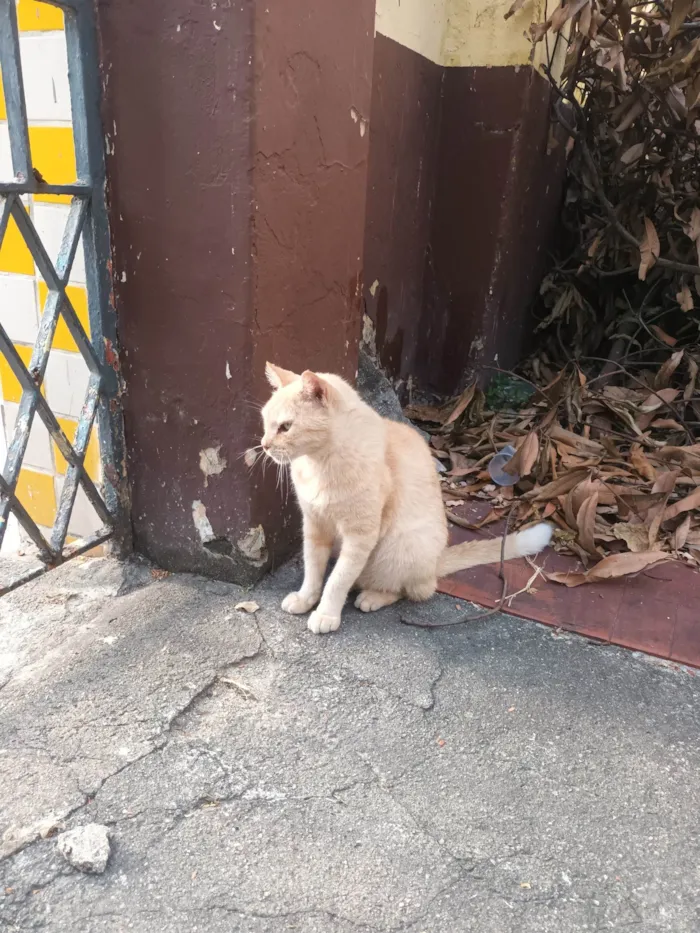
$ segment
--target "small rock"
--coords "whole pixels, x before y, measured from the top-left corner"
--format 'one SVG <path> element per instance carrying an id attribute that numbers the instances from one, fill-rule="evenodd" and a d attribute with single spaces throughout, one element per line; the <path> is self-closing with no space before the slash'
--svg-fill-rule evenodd
<path id="1" fill-rule="evenodd" d="M 90 823 L 76 828 L 60 835 L 57 841 L 58 850 L 71 865 L 82 872 L 100 874 L 105 871 L 110 854 L 109 831 L 106 826 L 94 823 Z"/>
<path id="2" fill-rule="evenodd" d="M 258 603 L 254 601 L 244 601 L 236 604 L 234 608 L 235 610 L 244 612 L 249 614 L 253 614 L 258 611 L 260 607 Z"/>

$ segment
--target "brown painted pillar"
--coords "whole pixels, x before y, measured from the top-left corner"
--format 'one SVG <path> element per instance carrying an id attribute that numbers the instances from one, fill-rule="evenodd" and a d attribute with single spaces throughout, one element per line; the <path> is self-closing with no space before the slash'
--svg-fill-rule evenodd
<path id="1" fill-rule="evenodd" d="M 369 314 L 376 326 L 377 347 L 382 363 L 396 380 L 414 380 L 444 392 L 455 392 L 475 373 L 485 374 L 487 365 L 511 366 L 520 358 L 531 330 L 527 311 L 543 271 L 560 200 L 562 173 L 561 150 L 547 154 L 549 85 L 530 62 L 531 47 L 526 37 L 530 20 L 545 14 L 541 3 L 525 7 L 510 20 L 503 19 L 511 2 L 478 0 L 377 0 L 365 259 L 365 297 Z"/>
<path id="2" fill-rule="evenodd" d="M 119 319 L 135 547 L 165 567 L 200 572 L 240 582 L 250 581 L 287 554 L 297 533 L 293 508 L 275 489 L 275 478 L 246 468 L 240 455 L 260 437 L 257 405 L 268 396 L 262 369 L 269 358 L 288 368 L 324 368 L 354 376 L 359 328 L 373 35 L 374 0 L 297 0 L 293 3 L 211 0 L 98 0 L 116 299 Z"/>

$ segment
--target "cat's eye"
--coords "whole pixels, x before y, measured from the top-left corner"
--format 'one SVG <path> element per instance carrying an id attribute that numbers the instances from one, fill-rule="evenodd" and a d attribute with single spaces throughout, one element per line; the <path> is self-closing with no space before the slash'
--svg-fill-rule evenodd
<path id="1" fill-rule="evenodd" d="M 291 422 L 287 421 L 280 424 L 278 428 L 278 433 L 285 433 L 289 431 L 291 426 Z"/>

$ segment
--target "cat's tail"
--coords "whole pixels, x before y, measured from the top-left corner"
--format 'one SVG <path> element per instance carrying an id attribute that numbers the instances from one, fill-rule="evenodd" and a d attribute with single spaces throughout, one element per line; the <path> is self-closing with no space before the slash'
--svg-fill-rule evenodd
<path id="1" fill-rule="evenodd" d="M 477 540 L 446 548 L 438 561 L 438 577 L 444 577 L 461 570 L 481 565 L 500 562 L 502 543 L 501 537 L 485 541 Z M 552 527 L 546 523 L 540 523 L 522 531 L 508 535 L 505 541 L 504 558 L 508 560 L 514 558 L 538 553 L 549 545 L 552 535 Z"/>

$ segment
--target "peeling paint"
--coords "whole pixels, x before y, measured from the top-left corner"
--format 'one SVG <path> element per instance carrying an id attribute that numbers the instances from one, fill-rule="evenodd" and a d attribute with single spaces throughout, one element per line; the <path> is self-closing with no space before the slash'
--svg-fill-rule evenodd
<path id="1" fill-rule="evenodd" d="M 225 369 L 226 379 L 229 380 L 232 378 L 229 362 L 227 360 Z"/>
<path id="2" fill-rule="evenodd" d="M 227 465 L 227 460 L 220 455 L 221 445 L 215 448 L 206 448 L 200 451 L 200 455 L 199 466 L 205 477 L 205 488 L 208 484 L 208 477 L 221 474 Z"/>
<path id="3" fill-rule="evenodd" d="M 105 359 L 108 365 L 110 365 L 117 373 L 119 370 L 119 360 L 118 355 L 114 348 L 112 341 L 108 338 L 104 338 L 105 352 Z"/>
<path id="4" fill-rule="evenodd" d="M 378 289 L 379 285 L 380 284 L 378 279 L 375 279 L 371 286 L 369 290 L 372 297 L 375 297 L 377 289 Z"/>
<path id="5" fill-rule="evenodd" d="M 368 124 L 368 120 L 359 113 L 355 107 L 350 107 L 350 116 L 354 123 L 359 123 L 361 137 L 364 137 L 367 129 Z"/>
<path id="6" fill-rule="evenodd" d="M 362 343 L 373 357 L 376 358 L 377 354 L 376 341 L 376 331 L 374 323 L 368 315 L 364 313 L 363 317 L 362 334 Z"/>
<path id="7" fill-rule="evenodd" d="M 192 504 L 192 515 L 194 524 L 202 543 L 205 544 L 215 539 L 215 535 L 211 524 L 207 516 L 206 508 L 200 500 L 194 500 Z"/>
<path id="8" fill-rule="evenodd" d="M 247 559 L 258 566 L 263 564 L 267 559 L 267 552 L 265 534 L 262 525 L 258 525 L 249 529 L 245 536 L 237 542 L 239 549 Z"/>

